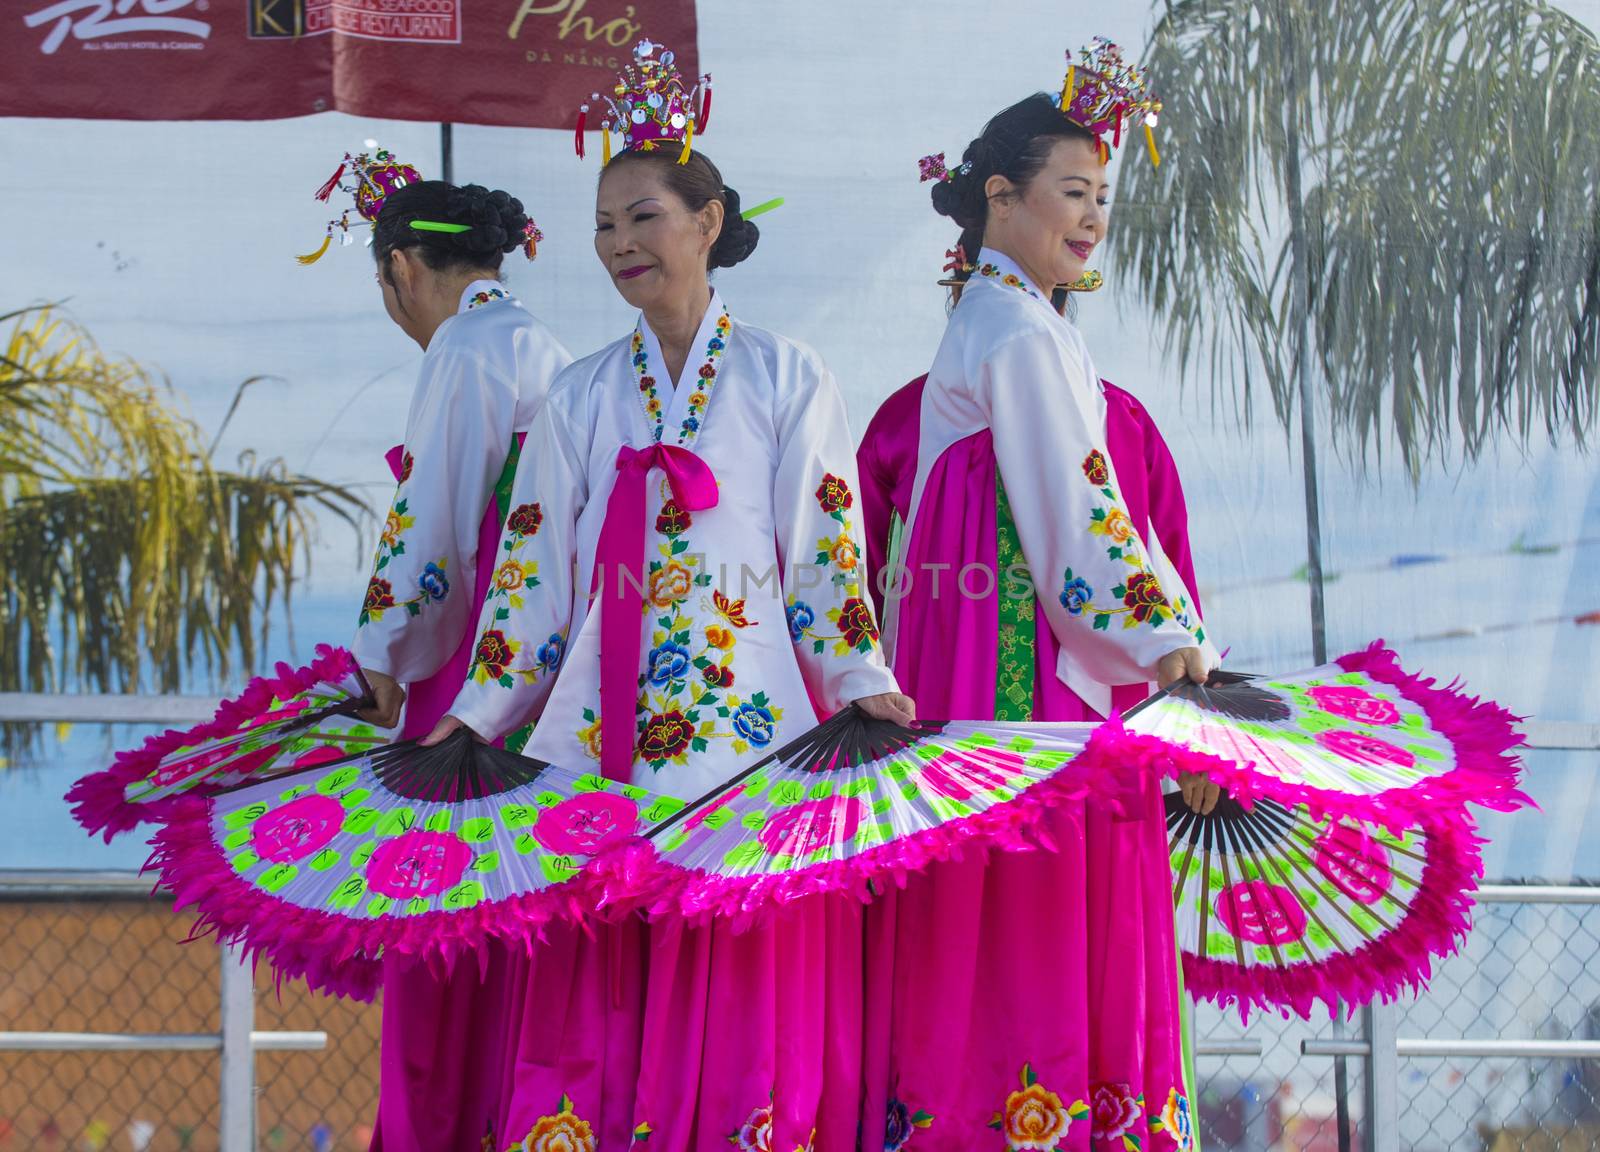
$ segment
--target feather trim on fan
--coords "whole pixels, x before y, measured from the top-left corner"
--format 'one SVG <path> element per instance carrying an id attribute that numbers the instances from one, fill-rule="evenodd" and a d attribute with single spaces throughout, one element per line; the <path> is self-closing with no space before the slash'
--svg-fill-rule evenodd
<path id="1" fill-rule="evenodd" d="M 1261 799 L 1252 810 L 1226 798 L 1210 816 L 1195 816 L 1176 795 L 1167 797 L 1179 939 L 1187 991 L 1222 1007 L 1236 1006 L 1245 1020 L 1253 1008 L 1310 1016 L 1315 1004 L 1361 1006 L 1376 996 L 1387 1002 L 1426 985 L 1434 958 L 1451 955 L 1469 930 L 1473 891 L 1481 875 L 1480 840 L 1469 823 L 1450 820 L 1418 825 L 1404 836 L 1366 831 L 1348 822 L 1318 823 L 1299 810 Z"/>
<path id="2" fill-rule="evenodd" d="M 77 821 L 92 835 L 101 833 L 108 844 L 116 835 L 143 824 L 165 820 L 182 797 L 178 794 L 141 804 L 128 800 L 128 789 L 150 778 L 171 753 L 207 740 L 230 738 L 268 709 L 273 702 L 307 691 L 319 684 L 360 677 L 360 669 L 349 651 L 320 644 L 310 665 L 298 668 L 280 662 L 274 676 L 253 679 L 238 696 L 223 701 L 212 719 L 185 730 L 171 729 L 148 738 L 139 748 L 118 753 L 111 768 L 85 776 L 76 782 L 65 796 Z"/>
<path id="3" fill-rule="evenodd" d="M 1341 658 L 1329 677 L 1350 672 L 1394 689 L 1448 746 L 1453 762 L 1442 774 L 1418 775 L 1415 782 L 1385 789 L 1314 787 L 1249 758 L 1246 744 L 1236 757 L 1183 743 L 1184 737 L 1158 729 L 1165 708 L 1171 714 L 1174 700 L 1192 699 L 1197 706 L 1230 716 L 1227 707 L 1217 708 L 1215 702 L 1235 692 L 1238 682 L 1250 679 L 1270 688 L 1274 678 L 1213 674 L 1214 681 L 1225 675 L 1221 688 L 1182 686 L 1157 695 L 1121 719 L 1107 721 L 1104 738 L 1123 762 L 1173 779 L 1187 772 L 1202 772 L 1246 805 L 1259 796 L 1309 808 L 1315 815 L 1347 816 L 1401 832 L 1421 822 L 1454 819 L 1471 823 L 1462 805 L 1468 802 L 1503 811 L 1534 804 L 1517 786 L 1521 762 L 1512 750 L 1524 743 L 1511 713 L 1495 703 L 1468 696 L 1454 687 L 1438 688 L 1433 680 L 1402 672 L 1395 654 L 1380 643 Z M 1370 737 L 1352 736 L 1384 754 L 1407 752 Z M 1278 737 L 1268 732 L 1258 745 L 1264 757 L 1277 751 L 1266 742 Z M 1359 766 L 1359 759 L 1335 750 L 1332 757 Z M 1279 717 L 1249 717 L 1270 725 Z M 1195 743 L 1204 744 L 1206 733 L 1201 731 Z M 1330 691 L 1346 690 L 1329 683 Z"/>
<path id="4" fill-rule="evenodd" d="M 528 949 L 553 917 L 581 917 L 593 904 L 580 877 L 587 856 L 621 844 L 682 808 L 683 802 L 477 744 L 464 731 L 431 748 L 402 743 L 337 763 L 237 787 L 209 799 L 187 796 L 155 838 L 151 862 L 180 908 L 194 907 L 197 934 L 213 933 L 271 961 L 283 976 L 303 976 L 315 987 L 340 995 L 370 997 L 377 977 L 377 959 L 390 950 L 407 955 L 443 974 L 491 938 Z"/>
<path id="5" fill-rule="evenodd" d="M 1019 851 L 1054 848 L 1042 820 L 1052 808 L 1091 797 L 1120 805 L 1131 781 L 1120 763 L 1082 751 L 1093 724 L 923 721 L 915 729 L 868 718 L 852 705 L 649 833 L 650 844 L 625 845 L 590 862 L 587 883 L 602 904 L 700 923 L 713 917 L 728 918 L 741 931 L 807 896 L 842 891 L 864 901 L 929 865 L 994 850 Z M 695 860 L 711 845 L 721 854 L 715 869 Z"/>

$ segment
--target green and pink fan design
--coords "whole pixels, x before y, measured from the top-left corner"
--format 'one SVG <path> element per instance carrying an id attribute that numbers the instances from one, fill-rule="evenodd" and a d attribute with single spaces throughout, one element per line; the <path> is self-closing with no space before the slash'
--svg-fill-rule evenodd
<path id="1" fill-rule="evenodd" d="M 1105 735 L 1119 760 L 1169 775 L 1202 770 L 1229 790 L 1212 814 L 1196 815 L 1175 796 L 1168 796 L 1168 826 L 1179 942 L 1190 992 L 1225 1003 L 1309 1013 L 1314 1002 L 1360 1004 L 1377 995 L 1388 999 L 1426 980 L 1432 957 L 1449 954 L 1470 925 L 1471 894 L 1481 873 L 1480 845 L 1467 801 L 1505 810 L 1530 802 L 1520 791 L 1513 718 L 1496 706 L 1404 673 L 1392 652 L 1377 645 L 1326 666 L 1286 677 L 1246 677 L 1221 672 L 1207 685 L 1178 684 L 1129 714 L 1120 730 Z"/>
<path id="2" fill-rule="evenodd" d="M 245 780 L 330 762 L 385 743 L 389 737 L 354 715 L 372 704 L 371 692 L 352 655 L 344 650 L 321 645 L 312 664 L 298 668 L 279 663 L 274 676 L 253 680 L 239 696 L 223 702 L 213 719 L 184 731 L 170 730 L 148 738 L 141 747 L 119 753 L 111 767 L 78 780 L 66 795 L 74 816 L 90 834 L 103 834 L 106 840 L 142 824 L 164 821 L 176 800 L 189 793 L 211 793 Z"/>
<path id="3" fill-rule="evenodd" d="M 1248 810 L 1226 795 L 1208 815 L 1197 815 L 1174 793 L 1166 800 L 1177 933 L 1188 990 L 1195 996 L 1252 1007 L 1290 1009 L 1308 1017 L 1316 1000 L 1361 1004 L 1378 994 L 1387 999 L 1426 980 L 1431 957 L 1448 954 L 1470 926 L 1471 893 L 1480 875 L 1479 842 L 1469 826 L 1445 820 L 1419 825 L 1403 833 L 1349 819 L 1312 817 L 1308 809 L 1261 797 Z"/>
<path id="4" fill-rule="evenodd" d="M 526 942 L 554 916 L 580 916 L 591 907 L 578 880 L 585 862 L 610 846 L 626 842 L 683 809 L 684 802 L 477 743 L 464 730 L 432 748 L 409 742 L 236 787 L 209 798 L 187 797 L 155 838 L 151 864 L 180 907 L 196 907 L 196 933 L 211 931 L 269 958 L 282 975 L 304 975 L 315 988 L 365 998 L 375 990 L 382 953 L 393 949 L 445 969 L 492 937 Z"/>
<path id="5" fill-rule="evenodd" d="M 1083 754 L 1094 725 L 984 722 L 924 722 L 913 728 L 875 719 L 850 706 L 644 835 L 653 852 L 596 862 L 609 901 L 641 904 L 654 916 L 670 914 L 696 921 L 718 915 L 743 923 L 810 894 L 845 890 L 869 900 L 873 881 L 888 881 L 958 854 L 965 847 L 1023 850 L 1041 847 L 1036 825 L 1045 809 L 1071 800 L 1117 792 L 1115 768 Z"/>
<path id="6" fill-rule="evenodd" d="M 1516 736 L 1504 711 L 1401 673 L 1392 653 L 1376 647 L 1332 666 L 1281 679 L 1217 675 L 1207 687 L 1185 685 L 1106 725 L 948 721 L 903 728 L 848 708 L 692 804 L 456 737 L 434 749 L 400 744 L 175 801 L 151 862 L 182 904 L 196 906 L 200 924 L 331 991 L 370 994 L 382 955 L 394 951 L 447 967 L 491 938 L 530 941 L 553 916 L 645 914 L 698 920 L 717 915 L 743 925 L 810 894 L 844 891 L 869 900 L 877 887 L 967 850 L 1047 848 L 1039 823 L 1053 805 L 1120 801 L 1146 776 L 1206 770 L 1232 794 L 1206 818 L 1169 800 L 1168 820 L 1179 931 L 1191 988 L 1219 1000 L 1306 1012 L 1317 998 L 1359 1003 L 1425 978 L 1431 956 L 1446 953 L 1464 930 L 1479 859 L 1467 800 L 1503 807 L 1518 805 Z"/>
<path id="7" fill-rule="evenodd" d="M 374 992 L 383 954 L 396 951 L 445 969 L 489 940 L 532 941 L 551 917 L 650 910 L 660 915 L 754 917 L 808 893 L 849 888 L 865 897 L 869 880 L 919 868 L 968 844 L 1029 847 L 1028 830 L 1040 811 L 1091 790 L 1093 764 L 1078 755 L 1092 727 L 952 723 L 927 732 L 874 721 L 852 707 L 696 804 L 536 761 L 457 735 L 431 749 L 410 742 L 180 801 L 156 839 L 151 865 L 181 907 L 195 907 L 198 933 L 211 931 L 269 959 L 282 975 L 301 976 L 325 991 L 364 997 Z"/>

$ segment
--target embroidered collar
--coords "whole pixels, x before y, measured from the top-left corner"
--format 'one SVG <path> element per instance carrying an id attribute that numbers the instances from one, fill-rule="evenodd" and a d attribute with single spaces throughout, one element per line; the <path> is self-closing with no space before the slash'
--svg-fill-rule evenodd
<path id="1" fill-rule="evenodd" d="M 997 250 L 986 247 L 981 250 L 973 274 L 1019 290 L 1049 306 L 1050 301 L 1035 288 L 1019 266 L 1009 257 Z"/>
<path id="2" fill-rule="evenodd" d="M 705 338 L 703 359 L 695 371 L 693 361 L 685 363 L 685 374 L 671 397 L 676 401 L 676 393 L 683 388 L 691 389 L 686 401 L 686 411 L 677 434 L 677 444 L 688 446 L 699 433 L 715 386 L 722 356 L 726 349 L 731 329 L 731 318 L 715 291 L 696 339 Z M 641 314 L 630 342 L 630 355 L 637 391 L 647 419 L 652 427 L 652 441 L 662 442 L 665 430 L 665 410 L 660 394 L 657 372 L 661 371 L 659 344 Z"/>
<path id="3" fill-rule="evenodd" d="M 486 279 L 473 281 L 464 290 L 458 308 L 458 313 L 472 310 L 499 301 L 512 298 L 509 293 L 498 282 Z"/>

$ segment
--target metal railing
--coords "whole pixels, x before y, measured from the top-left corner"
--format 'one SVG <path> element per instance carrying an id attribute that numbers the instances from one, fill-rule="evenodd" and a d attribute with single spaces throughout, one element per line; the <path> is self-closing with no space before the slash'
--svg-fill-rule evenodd
<path id="1" fill-rule="evenodd" d="M 1398 1062 L 1400 1058 L 1525 1059 L 1600 1060 L 1600 1041 L 1525 1037 L 1485 1039 L 1412 1037 L 1398 1035 L 1402 1009 L 1398 1004 L 1373 1003 L 1361 1011 L 1364 1036 L 1357 1038 L 1308 1038 L 1300 1041 L 1299 1052 L 1308 1057 L 1356 1057 L 1364 1063 L 1365 1107 L 1369 1122 L 1363 1127 L 1367 1152 L 1399 1152 L 1401 1131 Z M 1600 906 L 1600 886 L 1484 885 L 1475 894 L 1479 905 L 1511 904 L 1529 905 Z"/>
<path id="2" fill-rule="evenodd" d="M 141 1033 L 62 1031 L 0 1031 L 0 1052 L 220 1052 L 219 1143 L 224 1152 L 243 1152 L 257 1148 L 255 1054 L 260 1051 L 319 1051 L 327 1048 L 327 1032 L 255 1029 L 254 967 L 232 945 L 219 948 L 219 1031 L 215 1033 Z M 0 693 L 0 722 L 123 724 L 194 724 L 213 717 L 219 702 L 215 697 L 167 695 L 78 695 L 31 693 Z M 0 899 L 51 899 L 126 896 L 151 890 L 149 881 L 135 874 L 18 871 L 0 873 Z"/>
<path id="3" fill-rule="evenodd" d="M 260 1030 L 255 1027 L 254 968 L 233 946 L 219 948 L 218 1000 L 220 1028 L 217 1032 L 148 1033 L 53 1030 L 0 1031 L 0 1053 L 140 1053 L 217 1052 L 221 1055 L 218 1089 L 220 1147 L 228 1152 L 256 1149 L 256 1086 L 254 1060 L 256 1052 L 322 1051 L 328 1046 L 327 1032 L 309 1030 Z M 0 902 L 117 899 L 149 895 L 150 881 L 135 874 L 34 871 L 0 871 Z"/>

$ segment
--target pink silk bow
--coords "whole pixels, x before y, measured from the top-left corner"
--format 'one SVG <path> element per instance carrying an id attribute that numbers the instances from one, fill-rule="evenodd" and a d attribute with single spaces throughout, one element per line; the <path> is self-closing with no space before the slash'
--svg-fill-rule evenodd
<path id="1" fill-rule="evenodd" d="M 676 505 L 687 512 L 713 508 L 718 502 L 717 481 L 708 466 L 688 449 L 659 443 L 642 450 L 625 445 L 619 449 L 616 464 L 618 476 L 608 501 L 599 539 L 595 581 L 604 606 L 601 613 L 601 763 L 604 776 L 622 783 L 630 783 L 635 749 L 635 705 L 640 667 L 641 615 L 643 605 L 646 486 L 649 470 L 660 469 L 666 476 Z"/>

